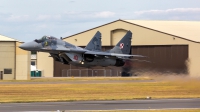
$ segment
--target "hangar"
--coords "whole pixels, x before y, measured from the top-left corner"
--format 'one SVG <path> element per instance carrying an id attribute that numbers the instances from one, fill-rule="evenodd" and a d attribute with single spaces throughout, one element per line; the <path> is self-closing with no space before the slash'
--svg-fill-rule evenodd
<path id="1" fill-rule="evenodd" d="M 19 48 L 18 47 L 22 42 L 19 41 L 2 35 L 0 35 L 0 80 L 25 80 L 30 79 L 30 56 L 29 52 L 22 50 Z"/>
<path id="2" fill-rule="evenodd" d="M 117 20 L 88 30 L 63 38 L 64 40 L 75 45 L 84 47 L 98 30 L 102 35 L 102 49 L 105 50 L 112 48 L 125 34 L 129 29 L 132 33 L 132 48 L 131 53 L 136 54 L 148 56 L 152 63 L 136 62 L 133 63 L 133 70 L 140 71 L 144 70 L 149 71 L 155 71 L 167 73 L 188 74 L 192 76 L 200 76 L 200 71 L 199 67 L 200 61 L 200 51 L 199 53 L 200 45 L 200 35 L 199 31 L 200 27 L 200 22 L 192 21 L 159 21 L 137 20 Z M 60 63 L 55 61 L 51 58 L 50 58 L 48 53 L 42 53 L 38 52 L 37 55 L 37 69 L 42 70 L 42 75 L 45 77 L 56 77 L 79 76 L 118 76 L 122 68 L 112 67 L 94 67 L 93 69 L 89 69 L 68 65 L 64 65 Z"/>

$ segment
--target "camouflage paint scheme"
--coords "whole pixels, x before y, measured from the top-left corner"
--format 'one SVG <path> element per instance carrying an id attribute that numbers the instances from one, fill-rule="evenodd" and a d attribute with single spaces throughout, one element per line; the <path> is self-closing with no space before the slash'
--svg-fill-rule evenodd
<path id="1" fill-rule="evenodd" d="M 40 39 L 37 39 L 31 42 L 28 42 L 21 45 L 20 48 L 26 50 L 31 51 L 46 52 L 50 54 L 50 57 L 54 58 L 55 61 L 58 61 L 64 64 L 71 64 L 76 66 L 87 67 L 101 66 L 105 67 L 110 66 L 117 66 L 119 67 L 124 65 L 126 61 L 131 59 L 133 57 L 143 57 L 145 56 L 137 55 L 132 55 L 130 54 L 131 48 L 131 43 L 132 35 L 131 31 L 128 31 L 122 39 L 118 42 L 116 46 L 109 50 L 104 52 L 101 49 L 101 34 L 98 30 L 91 40 L 85 48 L 82 48 L 69 43 L 64 41 L 61 39 L 56 38 L 52 36 L 44 36 Z"/>

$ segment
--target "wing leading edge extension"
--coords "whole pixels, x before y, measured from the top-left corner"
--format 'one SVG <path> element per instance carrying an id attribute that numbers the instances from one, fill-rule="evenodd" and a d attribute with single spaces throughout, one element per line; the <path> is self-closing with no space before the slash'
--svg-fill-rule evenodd
<path id="1" fill-rule="evenodd" d="M 43 51 L 49 51 L 62 52 L 66 52 L 79 53 L 84 53 L 88 51 L 88 50 L 83 49 L 71 48 L 67 48 L 62 46 L 58 46 L 60 47 L 54 48 L 48 47 L 40 49 Z"/>

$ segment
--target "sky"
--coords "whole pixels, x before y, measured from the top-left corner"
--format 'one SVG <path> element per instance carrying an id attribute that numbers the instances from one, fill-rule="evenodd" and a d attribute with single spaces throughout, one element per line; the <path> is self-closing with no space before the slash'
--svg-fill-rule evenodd
<path id="1" fill-rule="evenodd" d="M 66 37 L 92 28 L 114 21 L 120 19 L 145 20 L 161 20 L 200 21 L 200 0 L 0 0 L 0 35 L 2 35 L 19 40 L 25 42 L 31 41 L 35 39 L 40 38 L 44 35 L 49 35 L 54 36 L 58 38 L 62 37 Z"/>

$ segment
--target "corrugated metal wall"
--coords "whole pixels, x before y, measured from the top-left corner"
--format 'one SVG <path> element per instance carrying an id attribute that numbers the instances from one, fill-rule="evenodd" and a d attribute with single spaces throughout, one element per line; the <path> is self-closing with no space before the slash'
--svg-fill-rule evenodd
<path id="1" fill-rule="evenodd" d="M 3 79 L 6 80 L 10 80 L 15 79 L 15 61 L 16 63 L 15 58 L 15 42 L 8 42 L 10 41 L 6 42 L 2 41 L 0 43 L 0 73 L 2 70 L 3 75 Z M 6 70 L 4 69 L 8 69 L 11 70 L 11 73 L 7 73 L 3 72 Z"/>
<path id="2" fill-rule="evenodd" d="M 143 72 L 154 71 L 166 73 L 182 73 L 187 74 L 187 69 L 186 62 L 188 58 L 188 45 L 161 45 L 159 46 L 132 46 L 132 54 L 134 54 L 148 56 L 148 58 L 140 58 L 140 60 L 147 60 L 151 62 L 149 63 L 150 62 L 133 61 L 132 64 L 132 69 L 133 73 Z M 87 69 L 87 68 L 73 66 L 69 65 L 65 65 L 58 62 L 54 61 L 54 77 L 67 77 L 72 76 L 77 77 L 81 76 L 82 77 L 87 76 L 85 77 L 96 76 L 120 76 L 121 68 L 119 67 L 95 67 L 91 69 Z M 113 48 L 110 46 L 106 46 L 102 48 L 103 51 Z"/>
<path id="3" fill-rule="evenodd" d="M 136 62 L 138 61 L 133 62 L 133 67 L 135 72 L 140 71 L 156 71 L 162 73 L 174 73 L 183 74 L 187 74 L 187 62 L 186 64 L 188 57 L 188 45 L 164 45 L 160 46 L 136 46 L 132 47 L 132 54 L 138 54 L 148 56 L 149 58 L 150 63 L 142 62 Z"/>

